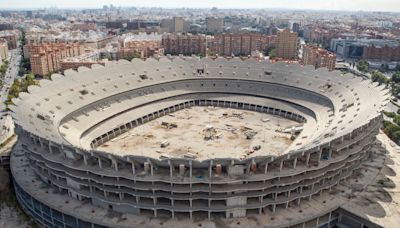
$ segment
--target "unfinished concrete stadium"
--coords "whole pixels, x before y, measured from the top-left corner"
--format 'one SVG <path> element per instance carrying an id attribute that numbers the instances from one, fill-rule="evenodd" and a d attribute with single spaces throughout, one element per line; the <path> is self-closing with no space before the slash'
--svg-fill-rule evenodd
<path id="1" fill-rule="evenodd" d="M 383 117 L 381 113 L 390 95 L 384 87 L 363 79 L 324 69 L 315 70 L 312 66 L 239 59 L 180 57 L 155 59 L 109 62 L 104 66 L 80 67 L 78 71 L 68 70 L 62 74 L 53 74 L 50 80 L 41 80 L 39 85 L 28 87 L 29 93 L 21 93 L 11 107 L 19 139 L 11 157 L 11 168 L 18 201 L 37 223 L 45 227 L 253 227 L 330 227 L 356 223 L 360 227 L 373 227 L 378 225 L 343 208 L 346 198 L 346 188 L 339 183 L 352 182 L 351 177 L 364 163 L 381 161 L 383 157 L 373 150 Z"/>

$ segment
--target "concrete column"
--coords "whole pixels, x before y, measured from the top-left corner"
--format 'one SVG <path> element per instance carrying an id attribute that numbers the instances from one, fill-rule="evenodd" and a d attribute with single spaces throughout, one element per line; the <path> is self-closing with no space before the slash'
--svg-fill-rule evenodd
<path id="1" fill-rule="evenodd" d="M 48 146 L 49 151 L 52 155 L 53 153 L 51 146 L 51 143 L 52 145 L 51 141 L 49 141 Z"/>
<path id="2" fill-rule="evenodd" d="M 170 177 L 172 180 L 173 173 L 173 169 L 172 164 L 170 160 L 168 160 L 168 162 L 170 169 Z"/>
<path id="3" fill-rule="evenodd" d="M 329 212 L 328 225 L 329 228 L 330 226 L 330 224 L 332 216 L 332 212 Z"/>
<path id="4" fill-rule="evenodd" d="M 308 153 L 306 159 L 306 165 L 309 166 L 309 162 L 311 153 Z"/>
<path id="5" fill-rule="evenodd" d="M 209 169 L 209 177 L 211 180 L 212 174 L 212 172 L 213 160 L 210 160 Z"/>
<path id="6" fill-rule="evenodd" d="M 124 193 L 119 193 L 119 197 L 121 201 L 122 201 L 124 197 Z"/>
<path id="7" fill-rule="evenodd" d="M 153 164 L 151 163 L 149 159 L 147 159 L 147 161 L 150 165 L 150 170 L 151 176 L 153 176 L 154 170 Z"/>
<path id="8" fill-rule="evenodd" d="M 119 172 L 118 171 L 118 163 L 116 159 L 115 158 L 111 158 L 112 166 L 114 166 L 115 171 Z"/>
<path id="9" fill-rule="evenodd" d="M 288 208 L 289 202 L 286 202 L 285 207 L 286 208 Z"/>
<path id="10" fill-rule="evenodd" d="M 189 172 L 190 180 L 192 177 L 192 167 L 193 169 L 192 164 L 192 160 L 189 160 L 189 169 L 190 167 Z"/>
<path id="11" fill-rule="evenodd" d="M 266 163 L 264 173 L 267 174 L 268 168 L 268 163 Z"/>
<path id="12" fill-rule="evenodd" d="M 274 204 L 273 207 L 273 213 L 277 212 L 276 211 L 276 204 Z"/>
<path id="13" fill-rule="evenodd" d="M 322 148 L 321 148 L 318 153 L 318 166 L 320 164 L 322 153 Z"/>
<path id="14" fill-rule="evenodd" d="M 280 165 L 280 171 L 279 169 L 280 173 L 282 170 L 284 161 L 282 159 Z"/>
<path id="15" fill-rule="evenodd" d="M 297 162 L 297 157 L 296 157 L 293 162 L 293 167 L 295 170 Z"/>
<path id="16" fill-rule="evenodd" d="M 85 153 L 83 156 L 84 163 L 87 167 L 88 163 L 87 160 L 87 156 Z"/>
<path id="17" fill-rule="evenodd" d="M 132 170 L 132 174 L 135 175 L 135 165 L 133 161 L 131 162 Z"/>
<path id="18" fill-rule="evenodd" d="M 100 157 L 98 157 L 99 168 L 102 169 L 102 162 Z"/>
<path id="19" fill-rule="evenodd" d="M 290 198 L 291 191 L 289 189 L 287 197 Z"/>

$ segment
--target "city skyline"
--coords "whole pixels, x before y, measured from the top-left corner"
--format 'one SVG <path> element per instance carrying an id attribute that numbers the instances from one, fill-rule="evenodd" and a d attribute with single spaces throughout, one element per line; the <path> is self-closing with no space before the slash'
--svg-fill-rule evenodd
<path id="1" fill-rule="evenodd" d="M 317 1 L 313 0 L 299 0 L 301 1 L 285 0 L 278 1 L 270 0 L 265 1 L 261 0 L 251 0 L 247 1 L 239 0 L 223 0 L 185 1 L 178 0 L 164 1 L 158 0 L 140 1 L 136 0 L 132 1 L 128 0 L 117 0 L 119 1 L 105 0 L 98 1 L 92 0 L 81 1 L 75 0 L 68 1 L 54 0 L 50 1 L 44 0 L 40 0 L 33 2 L 25 0 L 16 0 L 11 2 L 0 2 L 0 9 L 23 9 L 50 8 L 100 8 L 104 5 L 110 5 L 126 7 L 128 6 L 143 7 L 181 8 L 210 8 L 215 7 L 219 8 L 242 9 L 275 9 L 312 10 L 318 10 L 322 9 L 326 10 L 351 11 L 383 11 L 400 12 L 400 4 L 395 0 L 384 0 L 380 1 L 372 0 L 356 0 L 352 1 L 340 0 Z"/>

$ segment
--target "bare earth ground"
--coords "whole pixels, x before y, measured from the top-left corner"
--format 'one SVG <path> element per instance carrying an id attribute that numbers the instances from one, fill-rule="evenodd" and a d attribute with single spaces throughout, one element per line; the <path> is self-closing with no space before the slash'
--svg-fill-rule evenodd
<path id="1" fill-rule="evenodd" d="M 109 151 L 123 155 L 127 154 L 144 155 L 159 158 L 162 156 L 171 157 L 181 157 L 187 154 L 193 155 L 200 160 L 208 159 L 217 157 L 222 158 L 226 157 L 239 158 L 243 159 L 250 156 L 273 155 L 280 155 L 287 149 L 292 142 L 290 138 L 290 134 L 281 132 L 283 130 L 299 124 L 294 121 L 263 113 L 225 108 L 213 107 L 193 107 L 187 109 L 181 110 L 169 115 L 161 117 L 157 119 L 135 128 L 102 145 L 100 149 Z M 163 142 L 167 144 L 165 147 L 161 146 Z M 164 124 L 172 124 L 169 127 Z M 251 134 L 250 138 L 246 137 Z"/>

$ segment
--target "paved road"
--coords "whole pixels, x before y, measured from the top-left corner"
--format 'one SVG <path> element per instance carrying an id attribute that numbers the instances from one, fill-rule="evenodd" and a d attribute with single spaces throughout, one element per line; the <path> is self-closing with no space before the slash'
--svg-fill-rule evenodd
<path id="1" fill-rule="evenodd" d="M 11 118 L 5 117 L 10 114 L 5 110 L 6 106 L 5 105 L 5 101 L 7 100 L 9 89 L 15 79 L 18 78 L 19 66 L 21 58 L 21 49 L 19 44 L 17 49 L 11 50 L 9 52 L 9 66 L 3 79 L 3 86 L 0 90 L 0 142 L 4 141 L 9 135 L 13 135 L 9 131 L 14 131 L 13 123 Z"/>

